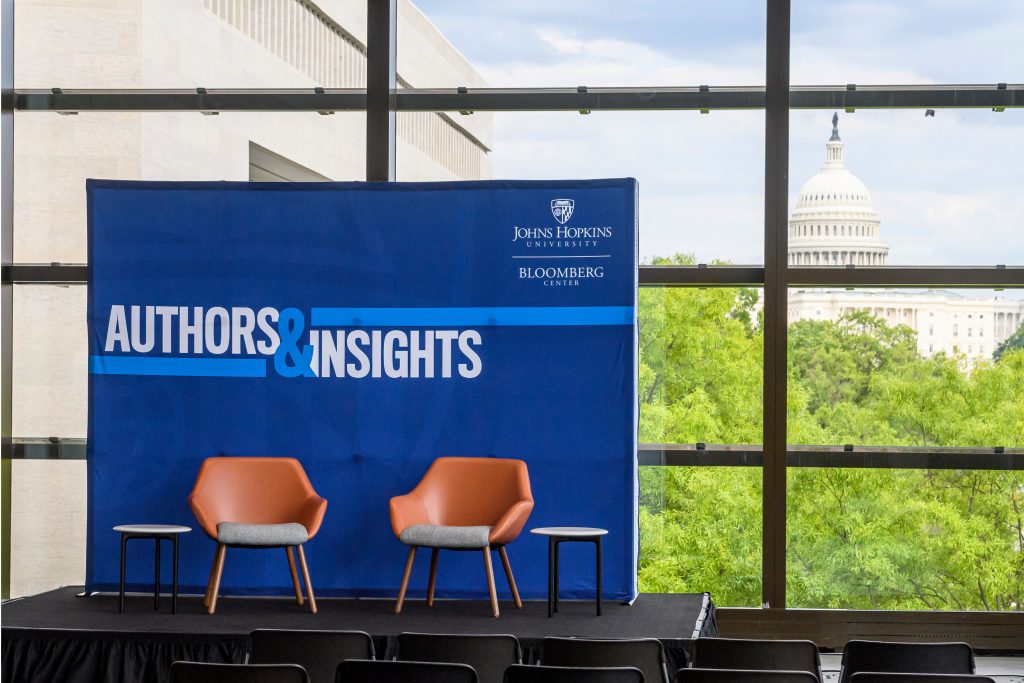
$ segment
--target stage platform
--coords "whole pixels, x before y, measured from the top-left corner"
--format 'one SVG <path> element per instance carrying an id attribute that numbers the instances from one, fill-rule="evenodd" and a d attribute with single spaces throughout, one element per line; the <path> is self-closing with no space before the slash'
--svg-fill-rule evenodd
<path id="1" fill-rule="evenodd" d="M 178 614 L 170 615 L 170 596 L 163 597 L 160 613 L 153 610 L 153 595 L 129 595 L 126 614 L 117 613 L 117 595 L 102 594 L 79 598 L 82 587 L 69 587 L 2 604 L 2 668 L 4 681 L 166 681 L 170 662 L 181 659 L 240 663 L 244 660 L 249 632 L 258 628 L 362 630 L 373 636 L 378 658 L 393 656 L 396 636 L 402 632 L 455 633 L 508 633 L 519 637 L 527 663 L 537 661 L 541 639 L 550 636 L 606 638 L 654 637 L 664 642 L 671 666 L 684 667 L 692 638 L 718 635 L 715 614 L 709 594 L 643 594 L 631 605 L 605 601 L 601 618 L 595 615 L 594 601 L 560 601 L 560 612 L 549 620 L 545 601 L 526 601 L 521 611 L 508 601 L 501 602 L 501 618 L 492 618 L 488 601 L 437 600 L 431 609 L 421 600 L 408 600 L 400 616 L 393 613 L 394 601 L 378 599 L 318 599 L 319 614 L 314 615 L 288 598 L 219 598 L 216 615 L 206 615 L 200 596 L 179 597 Z"/>

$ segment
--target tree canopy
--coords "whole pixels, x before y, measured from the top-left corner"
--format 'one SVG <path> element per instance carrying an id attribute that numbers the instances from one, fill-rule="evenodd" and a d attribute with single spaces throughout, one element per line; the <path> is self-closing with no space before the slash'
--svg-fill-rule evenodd
<path id="1" fill-rule="evenodd" d="M 1024 476 L 1022 472 L 792 467 L 788 475 L 788 602 L 791 606 L 847 608 L 1021 610 L 1024 599 Z M 861 310 L 834 321 L 798 321 L 789 327 L 789 443 L 820 445 L 1022 447 L 1024 435 L 1024 340 L 1001 346 L 994 361 L 969 364 L 963 356 L 919 356 L 914 330 L 905 326 L 892 327 Z M 760 444 L 761 440 L 763 338 L 758 319 L 757 290 L 747 288 L 643 288 L 639 299 L 641 442 Z M 761 598 L 761 471 L 751 467 L 645 467 L 641 469 L 641 589 L 647 591 L 710 591 L 720 605 L 759 605 Z M 654 263 L 690 263 L 692 258 L 682 255 Z"/>

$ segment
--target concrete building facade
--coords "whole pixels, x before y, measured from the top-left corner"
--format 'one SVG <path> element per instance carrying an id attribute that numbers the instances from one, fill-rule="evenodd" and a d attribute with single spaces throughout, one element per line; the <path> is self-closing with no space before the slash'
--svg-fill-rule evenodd
<path id="1" fill-rule="evenodd" d="M 18 89 L 141 88 L 363 88 L 366 80 L 366 0 L 108 0 L 19 0 L 16 7 L 15 82 Z M 15 224 L 13 261 L 24 263 L 86 263 L 85 179 L 292 181 L 365 179 L 365 115 L 361 113 L 224 113 L 218 114 L 149 112 L 145 113 L 17 114 L 15 122 Z M 86 287 L 33 285 L 14 287 L 13 436 L 85 439 L 87 419 Z M 23 595 L 84 580 L 86 484 L 84 462 L 12 461 L 11 565 L 10 595 Z M 409 181 L 483 179 L 491 177 L 491 114 L 404 113 L 397 116 L 397 179 Z M 399 86 L 486 86 L 484 79 L 411 1 L 398 0 Z"/>

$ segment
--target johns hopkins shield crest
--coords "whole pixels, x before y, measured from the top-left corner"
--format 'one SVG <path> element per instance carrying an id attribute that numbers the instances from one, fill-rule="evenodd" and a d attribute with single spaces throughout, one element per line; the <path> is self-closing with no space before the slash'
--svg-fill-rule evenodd
<path id="1" fill-rule="evenodd" d="M 554 217 L 560 224 L 564 224 L 569 220 L 573 213 L 574 209 L 574 200 L 570 199 L 555 199 L 551 201 L 551 210 Z"/>

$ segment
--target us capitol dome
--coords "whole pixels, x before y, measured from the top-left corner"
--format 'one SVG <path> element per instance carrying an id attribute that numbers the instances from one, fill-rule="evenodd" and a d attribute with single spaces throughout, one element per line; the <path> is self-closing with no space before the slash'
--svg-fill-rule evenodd
<path id="1" fill-rule="evenodd" d="M 891 326 L 906 325 L 915 330 L 919 352 L 926 357 L 939 352 L 963 357 L 970 363 L 991 358 L 996 347 L 1024 323 L 1024 300 L 990 296 L 969 296 L 955 291 L 864 288 L 851 291 L 843 289 L 810 288 L 791 290 L 788 302 L 788 320 L 835 320 L 854 311 L 865 311 Z M 826 145 L 825 166 L 801 188 L 789 225 L 789 243 L 788 258 L 790 266 L 886 266 L 890 248 L 879 238 L 880 221 L 865 185 L 845 167 L 843 157 L 844 147 L 838 131 L 838 114 L 832 118 L 832 134 Z"/>
<path id="2" fill-rule="evenodd" d="M 838 115 L 834 115 L 832 134 L 826 145 L 826 159 L 823 168 L 802 186 L 789 226 L 789 265 L 847 265 L 882 266 L 887 264 L 889 248 L 879 237 L 880 219 L 874 209 L 867 187 L 845 167 L 843 156 L 844 146 L 838 132 Z"/>

